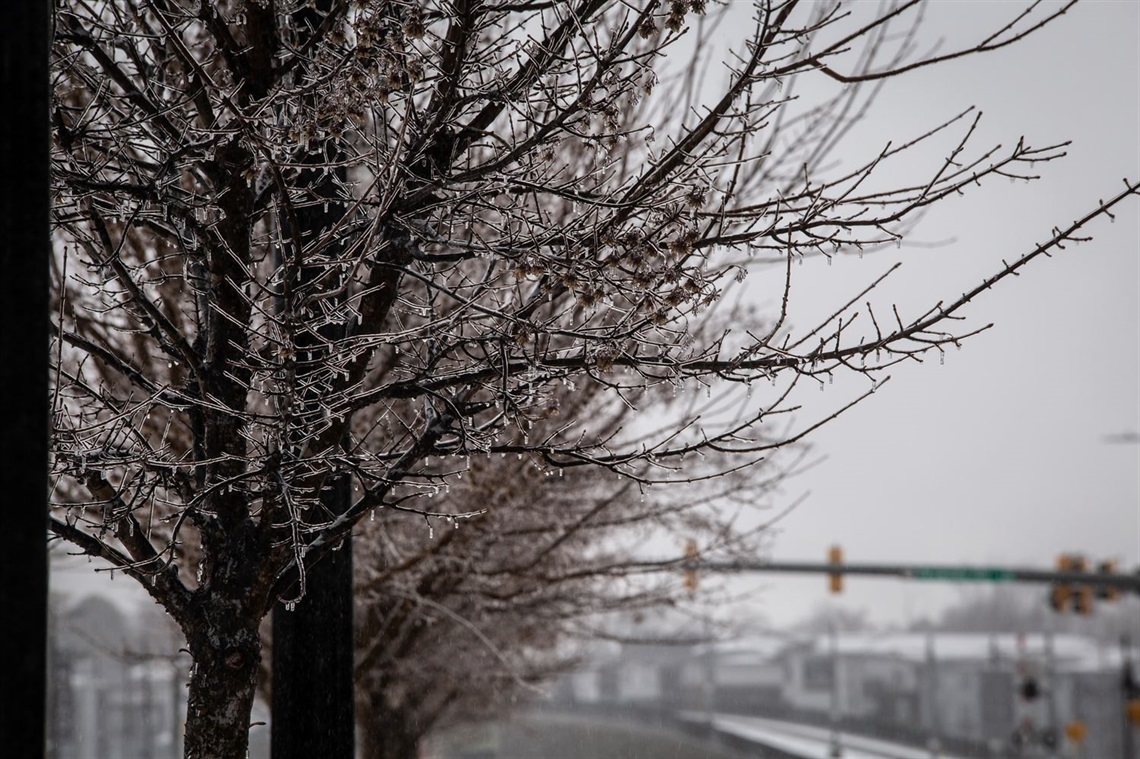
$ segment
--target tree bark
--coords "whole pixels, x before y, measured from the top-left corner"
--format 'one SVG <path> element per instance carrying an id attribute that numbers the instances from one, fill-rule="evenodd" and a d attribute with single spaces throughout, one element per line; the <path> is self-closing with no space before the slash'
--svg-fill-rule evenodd
<path id="1" fill-rule="evenodd" d="M 190 679 L 185 739 L 185 759 L 244 759 L 247 755 L 250 719 L 261 653 L 257 614 L 251 612 L 242 604 L 227 599 L 215 599 L 205 611 L 206 623 L 188 634 L 188 643 L 194 663 Z"/>

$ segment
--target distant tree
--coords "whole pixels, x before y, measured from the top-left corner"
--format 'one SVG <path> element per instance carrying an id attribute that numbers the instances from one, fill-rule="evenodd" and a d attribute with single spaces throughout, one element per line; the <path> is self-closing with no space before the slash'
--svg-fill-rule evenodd
<path id="1" fill-rule="evenodd" d="M 588 467 L 552 468 L 533 458 L 516 455 L 473 458 L 444 488 L 447 502 L 462 511 L 483 510 L 479 519 L 422 521 L 383 511 L 358 527 L 356 583 L 358 730 L 367 757 L 415 756 L 418 739 L 439 724 L 494 715 L 534 696 L 538 685 L 576 664 L 579 644 L 608 631 L 607 614 L 636 615 L 664 607 L 687 607 L 696 614 L 702 602 L 718 597 L 708 579 L 699 599 L 692 596 L 675 573 L 658 578 L 642 573 L 640 545 L 651 537 L 677 546 L 694 537 L 705 555 L 740 557 L 756 555 L 764 526 L 741 524 L 741 502 L 753 508 L 771 500 L 771 491 L 780 484 L 786 466 L 720 475 L 715 487 L 677 486 L 647 491 L 639 476 L 598 479 Z M 529 436 L 550 435 L 570 419 L 590 419 L 615 435 L 634 414 L 625 404 L 608 404 L 601 384 L 578 389 L 554 388 L 560 414 L 535 421 Z M 714 473 L 724 457 L 712 451 L 688 474 L 695 477 L 702 467 Z"/>
<path id="2" fill-rule="evenodd" d="M 1063 146 L 976 149 L 969 143 L 979 116 L 968 112 L 859 160 L 836 161 L 838 147 L 886 77 L 1011 44 L 1065 12 L 1028 10 L 969 48 L 919 58 L 912 53 L 914 1 L 879 8 L 793 1 L 757 3 L 754 30 L 730 61 L 722 84 L 700 75 L 716 20 L 703 2 L 455 2 L 228 0 L 69 0 L 55 5 L 54 82 L 55 268 L 51 530 L 138 580 L 181 626 L 193 659 L 185 740 L 188 757 L 243 757 L 261 652 L 258 625 L 277 600 L 300 601 L 309 569 L 375 513 L 380 572 L 360 582 L 375 597 L 375 639 L 390 663 L 380 690 L 412 689 L 406 656 L 427 656 L 424 645 L 399 650 L 407 603 L 428 623 L 457 575 L 385 574 L 384 568 L 410 560 L 413 523 L 472 520 L 433 558 L 472 562 L 493 555 L 496 536 L 560 517 L 554 505 L 571 495 L 545 485 L 532 515 L 520 507 L 500 523 L 493 503 L 447 497 L 464 480 L 508 501 L 502 456 L 525 464 L 509 477 L 525 491 L 536 473 L 572 472 L 604 499 L 608 489 L 687 484 L 743 471 L 816 427 L 783 425 L 797 385 L 843 373 L 865 376 L 869 394 L 887 366 L 946 348 L 978 330 L 958 325 L 965 304 L 1031 260 L 1082 236 L 1086 225 L 1138 190 L 1133 183 L 957 299 L 909 317 L 868 303 L 866 290 L 817 324 L 788 324 L 794 262 L 806 256 L 848 255 L 902 241 L 924 208 L 994 177 L 1032 177 L 1032 164 L 1062 156 Z M 772 312 L 756 313 L 736 279 L 778 260 Z M 485 564 L 473 580 L 486 600 L 510 593 L 514 563 Z M 883 169 L 906 160 L 912 171 L 942 138 L 950 142 L 919 183 L 892 182 Z M 826 100 L 805 105 L 788 93 L 800 78 L 824 78 L 834 85 Z M 348 478 L 354 498 L 344 511 L 331 510 L 321 496 Z M 664 54 L 689 38 L 688 64 L 670 68 Z M 456 617 L 489 615 L 494 604 L 462 602 Z M 676 392 L 679 400 L 666 415 L 644 413 Z M 531 645 L 543 631 L 521 628 L 511 644 Z M 584 556 L 609 545 L 592 535 Z"/>

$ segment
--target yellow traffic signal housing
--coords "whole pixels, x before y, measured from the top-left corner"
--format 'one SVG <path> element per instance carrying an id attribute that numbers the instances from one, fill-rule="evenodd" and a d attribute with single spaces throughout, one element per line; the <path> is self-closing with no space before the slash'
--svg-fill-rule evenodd
<path id="1" fill-rule="evenodd" d="M 1062 613 L 1066 611 L 1072 592 L 1069 585 L 1058 583 L 1052 588 L 1049 601 L 1052 608 L 1056 611 Z"/>
<path id="2" fill-rule="evenodd" d="M 1080 585 L 1075 588 L 1074 607 L 1075 612 L 1082 615 L 1091 615 L 1093 608 L 1094 588 L 1088 585 Z M 1069 571 L 1085 574 L 1088 570 L 1087 562 L 1084 556 L 1074 555 L 1069 558 Z"/>
<path id="3" fill-rule="evenodd" d="M 1066 611 L 1069 602 L 1073 595 L 1073 589 L 1070 584 L 1063 582 L 1055 582 L 1050 595 L 1050 605 L 1056 611 L 1062 613 Z M 1063 554 L 1057 557 L 1056 565 L 1058 572 L 1068 572 L 1073 571 L 1073 557 L 1067 554 Z"/>
<path id="4" fill-rule="evenodd" d="M 1087 734 L 1087 727 L 1082 721 L 1074 720 L 1067 723 L 1064 728 L 1065 735 L 1072 743 L 1079 744 L 1083 742 Z"/>
<path id="5" fill-rule="evenodd" d="M 1078 614 L 1087 616 L 1093 613 L 1093 599 L 1094 598 L 1093 589 L 1089 586 L 1078 586 L 1074 601 L 1074 609 Z"/>
<path id="6" fill-rule="evenodd" d="M 1083 573 L 1087 571 L 1087 562 L 1085 556 L 1078 554 L 1066 555 L 1068 572 Z"/>
<path id="7" fill-rule="evenodd" d="M 1118 600 L 1120 595 L 1119 589 L 1113 586 L 1105 585 L 1100 585 L 1097 589 L 1097 597 L 1110 602 Z M 1114 575 L 1116 571 L 1116 564 L 1115 560 L 1107 560 L 1100 563 L 1098 569 L 1098 573 L 1102 575 L 1109 576 Z"/>
<path id="8" fill-rule="evenodd" d="M 1126 703 L 1125 710 L 1125 716 L 1129 723 L 1134 726 L 1140 726 L 1140 698 L 1132 698 Z"/>
<path id="9" fill-rule="evenodd" d="M 843 588 L 843 577 L 842 572 L 836 572 L 829 573 L 829 589 L 831 593 L 838 594 L 842 592 Z M 837 545 L 834 545 L 829 548 L 828 555 L 828 560 L 830 564 L 837 568 L 841 567 L 843 562 L 843 555 L 841 547 Z"/>
<path id="10" fill-rule="evenodd" d="M 694 594 L 698 587 L 698 577 L 697 570 L 692 567 L 688 567 L 684 570 L 683 585 L 690 595 Z M 690 539 L 686 543 L 684 554 L 686 560 L 696 560 L 698 556 L 698 550 L 696 541 Z"/>

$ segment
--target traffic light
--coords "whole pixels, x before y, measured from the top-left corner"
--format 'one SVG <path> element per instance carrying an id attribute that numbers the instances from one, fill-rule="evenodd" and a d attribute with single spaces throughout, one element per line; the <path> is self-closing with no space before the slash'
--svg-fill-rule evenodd
<path id="1" fill-rule="evenodd" d="M 1094 592 L 1092 587 L 1088 585 L 1080 585 L 1075 588 L 1074 607 L 1074 611 L 1079 614 L 1086 616 L 1091 614 L 1093 610 L 1093 600 Z M 1087 562 L 1084 556 L 1078 555 L 1070 557 L 1071 568 L 1070 571 L 1078 573 L 1086 573 L 1088 570 Z"/>
<path id="2" fill-rule="evenodd" d="M 829 589 L 831 593 L 838 594 L 842 592 L 843 588 L 843 575 L 841 571 L 829 572 Z M 841 547 L 837 545 L 833 545 L 829 548 L 828 555 L 828 560 L 831 565 L 837 569 L 841 567 L 843 562 L 843 556 Z"/>
<path id="3" fill-rule="evenodd" d="M 1108 585 L 1098 585 L 1096 593 L 1097 597 L 1109 602 L 1119 600 L 1120 592 L 1117 587 Z M 1109 576 L 1114 575 L 1116 571 L 1116 564 L 1115 560 L 1105 560 L 1100 563 L 1098 567 L 1098 573 L 1102 575 Z"/>
<path id="4" fill-rule="evenodd" d="M 1064 729 L 1065 734 L 1069 741 L 1075 744 L 1081 744 L 1085 739 L 1087 735 L 1087 729 L 1086 724 L 1078 720 L 1074 720 L 1065 724 Z"/>
<path id="5" fill-rule="evenodd" d="M 1089 586 L 1078 586 L 1074 600 L 1074 610 L 1079 614 L 1085 616 L 1091 615 L 1093 611 L 1093 600 L 1094 596 L 1093 589 Z"/>
<path id="6" fill-rule="evenodd" d="M 1125 718 L 1131 726 L 1140 726 L 1140 682 L 1135 675 L 1131 660 L 1125 658 L 1121 683 L 1124 703 Z"/>
<path id="7" fill-rule="evenodd" d="M 1070 584 L 1063 582 L 1056 582 L 1053 586 L 1049 599 L 1051 607 L 1057 612 L 1064 613 L 1068 605 L 1069 601 L 1073 596 L 1073 589 Z M 1058 572 L 1069 572 L 1073 571 L 1072 566 L 1073 557 L 1067 554 L 1061 554 L 1057 559 L 1056 565 Z"/>
<path id="8" fill-rule="evenodd" d="M 1080 584 L 1063 581 L 1054 582 L 1049 598 L 1050 606 L 1056 611 L 1064 613 L 1071 603 L 1074 612 L 1083 615 L 1090 615 L 1093 611 L 1095 598 L 1113 602 L 1120 598 L 1120 589 L 1112 583 L 1117 572 L 1117 562 L 1113 560 L 1106 560 L 1097 564 L 1095 573 L 1104 578 L 1103 582 L 1082 583 Z M 1062 573 L 1090 574 L 1089 565 L 1085 557 L 1079 554 L 1063 554 L 1057 557 L 1057 572 Z"/>
<path id="9" fill-rule="evenodd" d="M 1125 709 L 1125 716 L 1131 726 L 1140 726 L 1140 696 L 1129 700 L 1126 704 Z"/>
<path id="10" fill-rule="evenodd" d="M 687 566 L 684 571 L 683 585 L 690 595 L 694 594 L 698 587 L 698 578 L 697 569 L 692 566 Z M 684 553 L 686 561 L 695 561 L 698 556 L 698 550 L 696 541 L 691 539 L 686 542 Z"/>

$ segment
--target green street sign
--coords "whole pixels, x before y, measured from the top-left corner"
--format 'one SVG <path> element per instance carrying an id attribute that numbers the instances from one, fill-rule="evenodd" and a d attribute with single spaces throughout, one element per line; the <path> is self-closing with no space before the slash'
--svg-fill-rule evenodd
<path id="1" fill-rule="evenodd" d="M 913 570 L 912 577 L 916 579 L 927 580 L 983 581 L 990 582 L 1010 581 L 1015 578 L 1010 570 L 999 568 L 945 567 L 918 567 Z"/>

